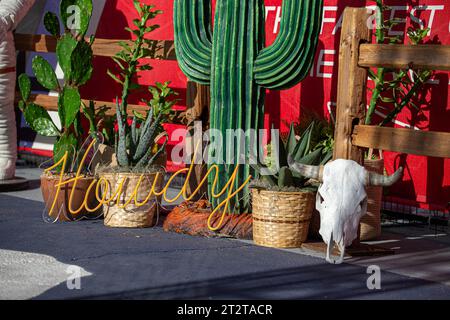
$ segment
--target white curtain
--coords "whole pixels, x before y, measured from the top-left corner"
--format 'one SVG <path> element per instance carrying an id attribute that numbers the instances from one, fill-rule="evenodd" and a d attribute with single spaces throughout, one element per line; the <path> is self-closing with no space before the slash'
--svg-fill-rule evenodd
<path id="1" fill-rule="evenodd" d="M 14 177 L 15 171 L 15 164 L 17 156 L 17 141 L 14 105 L 16 74 L 14 70 L 16 63 L 16 55 L 12 31 L 14 30 L 35 2 L 35 0 L 0 0 L 0 180 L 10 179 Z"/>

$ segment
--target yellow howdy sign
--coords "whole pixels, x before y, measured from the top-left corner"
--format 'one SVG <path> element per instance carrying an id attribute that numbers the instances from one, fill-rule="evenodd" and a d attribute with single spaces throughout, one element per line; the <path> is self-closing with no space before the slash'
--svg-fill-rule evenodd
<path id="1" fill-rule="evenodd" d="M 248 184 L 252 177 L 250 176 L 237 190 L 233 191 L 234 184 L 239 169 L 239 165 L 237 165 L 231 177 L 225 186 L 219 193 L 215 193 L 220 168 L 216 165 L 212 165 L 205 176 L 199 184 L 196 190 L 188 197 L 187 192 L 188 182 L 194 168 L 194 162 L 192 162 L 189 168 L 185 168 L 178 171 L 172 175 L 163 189 L 159 193 L 155 190 L 156 184 L 159 179 L 160 172 L 156 173 L 156 177 L 152 187 L 144 201 L 139 202 L 137 198 L 138 191 L 141 183 L 144 178 L 144 174 L 142 174 L 133 192 L 128 200 L 122 205 L 119 204 L 121 199 L 122 189 L 127 178 L 123 178 L 118 188 L 108 200 L 107 196 L 109 189 L 109 185 L 107 180 L 103 178 L 95 179 L 88 188 L 82 205 L 76 211 L 72 207 L 72 201 L 77 183 L 82 177 L 81 173 L 83 165 L 89 152 L 93 147 L 95 140 L 93 140 L 83 156 L 82 160 L 75 177 L 67 180 L 63 179 L 65 169 L 67 164 L 68 152 L 55 164 L 51 167 L 45 170 L 46 173 L 61 165 L 62 167 L 56 193 L 55 198 L 49 212 L 52 212 L 56 204 L 57 198 L 62 186 L 73 182 L 73 186 L 70 194 L 68 207 L 71 214 L 76 215 L 80 213 L 83 209 L 91 213 L 97 211 L 105 204 L 109 204 L 115 200 L 116 204 L 120 208 L 126 208 L 134 199 L 134 205 L 138 207 L 144 206 L 153 197 L 163 196 L 164 200 L 169 203 L 173 203 L 181 197 L 187 201 L 192 200 L 199 191 L 204 183 L 207 183 L 208 176 L 215 171 L 215 175 L 212 188 L 212 197 L 220 198 L 227 192 L 227 197 L 213 210 L 208 219 L 208 228 L 213 231 L 218 230 L 221 226 L 225 217 L 231 199 L 237 195 Z M 167 191 L 175 177 L 187 172 L 185 182 L 178 195 L 171 199 L 167 198 Z M 95 196 L 99 202 L 98 206 L 94 208 L 89 208 L 87 202 L 90 194 L 95 187 Z M 223 207 L 221 219 L 216 227 L 211 226 L 211 220 L 215 213 Z M 100 190 L 103 185 L 103 193 L 102 197 Z"/>

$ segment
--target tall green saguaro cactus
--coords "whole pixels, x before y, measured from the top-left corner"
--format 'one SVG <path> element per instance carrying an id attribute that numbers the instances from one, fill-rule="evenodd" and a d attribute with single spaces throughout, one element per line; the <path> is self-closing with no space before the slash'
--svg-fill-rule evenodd
<path id="1" fill-rule="evenodd" d="M 280 90 L 290 88 L 304 79 L 312 66 L 321 26 L 323 0 L 283 0 L 281 27 L 278 37 L 271 46 L 265 48 L 265 9 L 263 0 L 217 0 L 216 5 L 213 31 L 211 25 L 211 0 L 174 0 L 174 21 L 176 53 L 180 68 L 190 80 L 211 86 L 211 106 L 210 127 L 220 131 L 225 138 L 228 130 L 238 130 L 261 129 L 263 124 L 265 89 Z M 235 163 L 247 155 L 240 154 L 240 150 L 256 153 L 259 142 L 251 140 L 248 135 L 243 142 L 237 141 L 231 150 L 224 142 L 221 149 L 213 148 L 209 155 L 219 162 L 219 179 L 218 188 L 223 189 L 235 169 L 233 164 L 226 164 L 226 153 L 234 154 Z M 247 188 L 235 197 L 231 208 L 240 213 L 249 211 L 249 192 Z M 242 184 L 252 172 L 250 165 L 241 165 L 235 184 L 235 189 Z M 209 177 L 209 194 L 212 194 L 212 182 L 215 177 Z M 210 199 L 215 206 L 223 200 L 224 199 Z"/>

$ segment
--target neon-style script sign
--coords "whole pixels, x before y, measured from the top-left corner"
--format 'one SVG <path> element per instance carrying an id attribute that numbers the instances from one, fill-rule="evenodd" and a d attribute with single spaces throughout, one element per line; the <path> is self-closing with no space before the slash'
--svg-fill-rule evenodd
<path id="1" fill-rule="evenodd" d="M 51 167 L 45 170 L 46 173 L 62 165 L 56 192 L 52 205 L 49 212 L 53 212 L 57 202 L 58 195 L 62 186 L 73 183 L 72 189 L 70 193 L 68 206 L 69 212 L 73 215 L 78 215 L 83 209 L 90 213 L 96 212 L 104 205 L 116 202 L 116 206 L 123 209 L 130 205 L 134 199 L 133 205 L 139 208 L 147 204 L 152 198 L 160 196 L 168 203 L 173 203 L 182 197 L 187 201 L 191 201 L 199 192 L 201 188 L 207 181 L 209 174 L 215 174 L 211 196 L 217 199 L 226 194 L 226 198 L 212 211 L 208 219 L 208 228 L 213 231 L 220 229 L 224 220 L 231 199 L 237 195 L 251 181 L 251 175 L 237 190 L 233 191 L 234 184 L 239 169 L 239 165 L 237 165 L 230 179 L 220 192 L 215 192 L 218 179 L 219 171 L 218 165 L 212 165 L 209 169 L 196 189 L 191 195 L 186 194 L 189 180 L 194 168 L 194 162 L 193 160 L 189 168 L 182 169 L 174 173 L 167 182 L 163 189 L 159 192 L 155 190 L 161 172 L 157 172 L 152 187 L 147 196 L 141 203 L 138 199 L 138 191 L 145 175 L 141 175 L 129 199 L 122 204 L 120 203 L 123 186 L 127 178 L 125 176 L 120 182 L 118 188 L 114 192 L 112 196 L 108 198 L 109 184 L 105 178 L 95 178 L 88 188 L 85 195 L 82 205 L 76 210 L 72 208 L 72 202 L 77 183 L 82 177 L 81 172 L 87 156 L 95 143 L 94 139 L 85 152 L 80 165 L 74 178 L 64 180 L 64 173 L 68 159 L 68 152 L 55 164 Z M 168 198 L 167 192 L 173 180 L 179 175 L 187 172 L 185 182 L 179 193 L 172 199 Z M 95 195 L 99 203 L 97 207 L 93 208 L 89 208 L 88 202 L 89 196 L 95 189 Z M 220 221 L 215 227 L 211 226 L 211 219 L 223 206 L 223 209 Z M 103 187 L 103 192 L 100 191 Z"/>

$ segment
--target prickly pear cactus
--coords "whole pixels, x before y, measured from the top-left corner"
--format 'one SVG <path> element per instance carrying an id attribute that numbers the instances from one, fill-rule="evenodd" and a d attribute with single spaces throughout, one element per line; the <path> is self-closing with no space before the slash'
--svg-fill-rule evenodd
<path id="1" fill-rule="evenodd" d="M 263 124 L 265 89 L 281 90 L 294 86 L 307 76 L 313 62 L 321 25 L 323 0 L 283 0 L 281 28 L 280 33 L 273 45 L 265 48 L 265 9 L 263 0 L 216 0 L 214 32 L 211 32 L 211 0 L 174 0 L 174 10 L 175 46 L 180 67 L 187 77 L 193 81 L 211 86 L 211 107 L 210 128 L 219 130 L 224 138 L 228 129 L 238 130 L 261 129 Z M 223 144 L 222 149 L 214 148 L 210 156 L 225 164 L 227 152 L 234 155 L 235 162 L 243 157 L 238 150 L 253 151 L 255 155 L 259 143 L 246 138 L 242 143 L 237 143 L 233 150 L 228 150 L 229 146 Z M 249 191 L 248 187 L 235 197 L 234 206 L 236 212 L 247 212 L 249 208 Z M 220 164 L 219 184 L 218 189 L 222 190 L 234 171 L 234 165 Z M 244 183 L 247 177 L 253 173 L 249 165 L 242 165 L 236 181 L 235 189 Z M 223 200 L 209 198 L 215 206 Z M 213 177 L 209 177 L 209 194 L 211 189 Z"/>
<path id="2" fill-rule="evenodd" d="M 47 12 L 44 18 L 44 24 L 48 32 L 57 39 L 57 46 L 56 53 L 58 62 L 64 74 L 64 80 L 60 83 L 52 66 L 42 56 L 36 56 L 32 62 L 32 70 L 39 84 L 46 89 L 58 92 L 58 113 L 62 129 L 58 129 L 48 113 L 44 108 L 30 101 L 31 83 L 26 74 L 20 75 L 18 82 L 22 97 L 19 105 L 29 126 L 40 135 L 58 138 L 53 149 L 55 163 L 67 152 L 73 157 L 79 147 L 80 141 L 79 137 L 83 134 L 80 120 L 80 111 L 82 103 L 79 91 L 79 87 L 85 84 L 91 77 L 93 69 L 92 61 L 93 57 L 92 47 L 93 37 L 89 43 L 85 41 L 84 37 L 88 28 L 92 12 L 92 0 L 62 0 L 60 7 L 65 32 L 61 36 L 61 28 L 59 20 L 55 13 Z M 69 29 L 72 25 L 78 29 Z"/>

